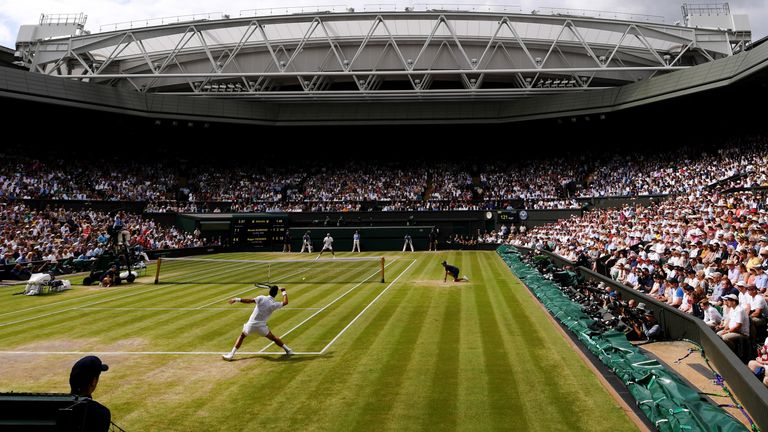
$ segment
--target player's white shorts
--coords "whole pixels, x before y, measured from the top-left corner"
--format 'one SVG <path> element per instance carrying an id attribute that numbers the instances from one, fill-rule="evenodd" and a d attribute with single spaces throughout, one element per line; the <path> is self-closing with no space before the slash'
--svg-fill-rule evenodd
<path id="1" fill-rule="evenodd" d="M 261 336 L 266 336 L 270 331 L 266 323 L 260 322 L 252 322 L 250 321 L 243 325 L 243 332 L 246 336 L 254 332 Z"/>

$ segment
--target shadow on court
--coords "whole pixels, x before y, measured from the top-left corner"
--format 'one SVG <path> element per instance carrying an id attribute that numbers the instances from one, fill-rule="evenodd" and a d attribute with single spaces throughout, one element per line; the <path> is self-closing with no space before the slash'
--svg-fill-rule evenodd
<path id="1" fill-rule="evenodd" d="M 333 356 L 328 354 L 318 355 L 292 355 L 294 356 L 282 355 L 279 356 L 258 354 L 258 355 L 246 355 L 234 359 L 233 362 L 259 359 L 262 360 L 266 360 L 272 362 L 286 362 L 295 363 L 311 361 L 323 358 L 333 358 Z"/>

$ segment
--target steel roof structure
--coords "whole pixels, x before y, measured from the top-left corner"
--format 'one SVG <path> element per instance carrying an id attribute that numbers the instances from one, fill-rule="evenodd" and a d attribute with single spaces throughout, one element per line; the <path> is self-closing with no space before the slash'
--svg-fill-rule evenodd
<path id="1" fill-rule="evenodd" d="M 728 57 L 742 49 L 750 37 L 749 32 L 688 27 L 659 23 L 558 14 L 554 15 L 427 10 L 422 12 L 316 12 L 284 15 L 196 20 L 87 34 L 81 30 L 70 36 L 45 38 L 45 26 L 62 25 L 82 30 L 85 17 L 43 17 L 38 26 L 23 26 L 17 46 L 23 65 L 37 73 L 144 93 L 266 101 L 380 101 L 516 99 L 544 95 L 585 92 L 615 88 Z"/>
<path id="2" fill-rule="evenodd" d="M 0 66 L 0 101 L 23 101 L 35 111 L 68 117 L 68 107 L 147 119 L 158 124 L 229 123 L 259 126 L 479 124 L 496 124 L 578 116 L 603 118 L 605 114 L 740 86 L 742 98 L 755 93 L 745 92 L 742 83 L 762 83 L 768 72 L 768 43 L 752 41 L 746 16 L 731 15 L 728 7 L 684 5 L 685 26 L 660 23 L 653 16 L 629 17 L 612 13 L 599 16 L 582 16 L 571 10 L 552 10 L 550 15 L 522 14 L 517 11 L 385 11 L 311 10 L 293 14 L 282 8 L 277 15 L 263 16 L 263 11 L 250 11 L 233 20 L 223 14 L 166 18 L 105 26 L 93 35 L 84 30 L 85 15 L 43 16 L 37 25 L 21 26 L 17 40 L 15 65 L 25 65 L 25 71 Z M 17 113 L 24 119 L 36 115 L 29 111 Z M 713 110 L 706 104 L 695 109 Z"/>

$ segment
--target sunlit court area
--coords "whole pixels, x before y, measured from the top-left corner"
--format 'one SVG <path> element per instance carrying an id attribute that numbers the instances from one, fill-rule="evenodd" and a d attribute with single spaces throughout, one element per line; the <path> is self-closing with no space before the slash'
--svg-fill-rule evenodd
<path id="1" fill-rule="evenodd" d="M 0 158 L 0 431 L 698 431 L 757 432 L 768 429 L 768 167 L 768 138 L 762 106 L 768 98 L 768 9 L 753 2 L 628 4 L 607 0 L 594 5 L 470 4 L 314 5 L 229 2 L 221 13 L 160 1 L 139 7 L 131 0 L 50 12 L 35 0 L 0 10 L 0 103 L 3 107 Z"/>
<path id="2" fill-rule="evenodd" d="M 366 262 L 350 264 L 343 269 L 322 269 L 337 263 L 324 262 L 307 269 L 301 261 L 275 273 L 273 282 L 288 289 L 292 301 L 273 316 L 269 327 L 296 351 L 290 358 L 264 338 L 248 339 L 233 362 L 223 363 L 220 355 L 228 351 L 251 310 L 245 305 L 229 305 L 225 300 L 237 296 L 248 297 L 264 294 L 249 281 L 253 272 L 239 272 L 236 264 L 223 264 L 213 271 L 226 274 L 230 283 L 217 283 L 208 275 L 212 266 L 185 266 L 185 273 L 176 273 L 176 282 L 141 281 L 114 289 L 82 288 L 48 297 L 43 305 L 31 297 L 4 297 L 2 308 L 3 359 L 12 375 L 4 374 L 0 386 L 18 391 L 67 390 L 64 378 L 78 353 L 94 353 L 111 367 L 104 375 L 100 394 L 126 428 L 138 430 L 224 430 L 269 427 L 281 429 L 324 430 L 368 429 L 401 430 L 413 427 L 471 430 L 503 429 L 516 418 L 548 415 L 531 430 L 570 429 L 586 423 L 593 413 L 602 412 L 603 424 L 588 427 L 594 430 L 632 430 L 636 429 L 573 351 L 553 357 L 545 344 L 564 344 L 564 340 L 493 252 L 463 252 L 396 254 L 387 255 L 384 284 L 378 278 L 380 270 Z M 441 258 L 463 265 L 472 280 L 462 285 L 442 282 Z M 278 418 L 232 416 L 231 410 L 249 410 L 255 399 L 263 410 L 284 413 Z M 276 254 L 243 253 L 211 256 L 215 259 L 276 259 Z M 519 383 L 533 383 L 546 391 L 528 392 Z M 290 280 L 294 271 L 306 275 L 307 281 Z M 570 395 L 553 405 L 545 401 L 566 394 Z M 564 371 L 555 376 L 547 372 L 553 368 Z"/>

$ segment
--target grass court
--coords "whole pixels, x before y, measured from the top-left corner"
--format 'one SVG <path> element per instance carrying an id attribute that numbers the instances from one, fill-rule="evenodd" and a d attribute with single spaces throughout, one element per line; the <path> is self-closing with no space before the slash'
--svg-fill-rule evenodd
<path id="1" fill-rule="evenodd" d="M 470 431 L 507 430 L 532 431 L 635 431 L 636 427 L 535 301 L 494 252 L 448 251 L 442 252 L 386 253 L 386 283 L 382 283 L 371 265 L 324 273 L 321 268 L 284 265 L 272 268 L 272 280 L 288 289 L 290 304 L 272 315 L 268 327 L 299 354 L 288 358 L 265 338 L 254 335 L 247 337 L 234 362 L 223 362 L 220 355 L 229 351 L 254 305 L 226 303 L 230 297 L 254 297 L 267 292 L 254 287 L 250 271 L 232 263 L 223 268 L 189 266 L 174 272 L 183 283 L 153 284 L 154 266 L 134 284 L 106 288 L 78 286 L 83 277 L 70 277 L 75 289 L 38 297 L 11 295 L 21 287 L 0 287 L 0 392 L 69 392 L 68 377 L 72 364 L 83 355 L 96 354 L 111 368 L 103 374 L 93 397 L 111 409 L 114 422 L 128 431 L 402 431 L 421 430 Z M 254 260 L 314 258 L 315 254 L 229 253 L 204 258 Z M 441 261 L 445 259 L 471 278 L 467 283 L 444 282 Z M 381 256 L 377 253 L 338 253 L 340 257 Z"/>

